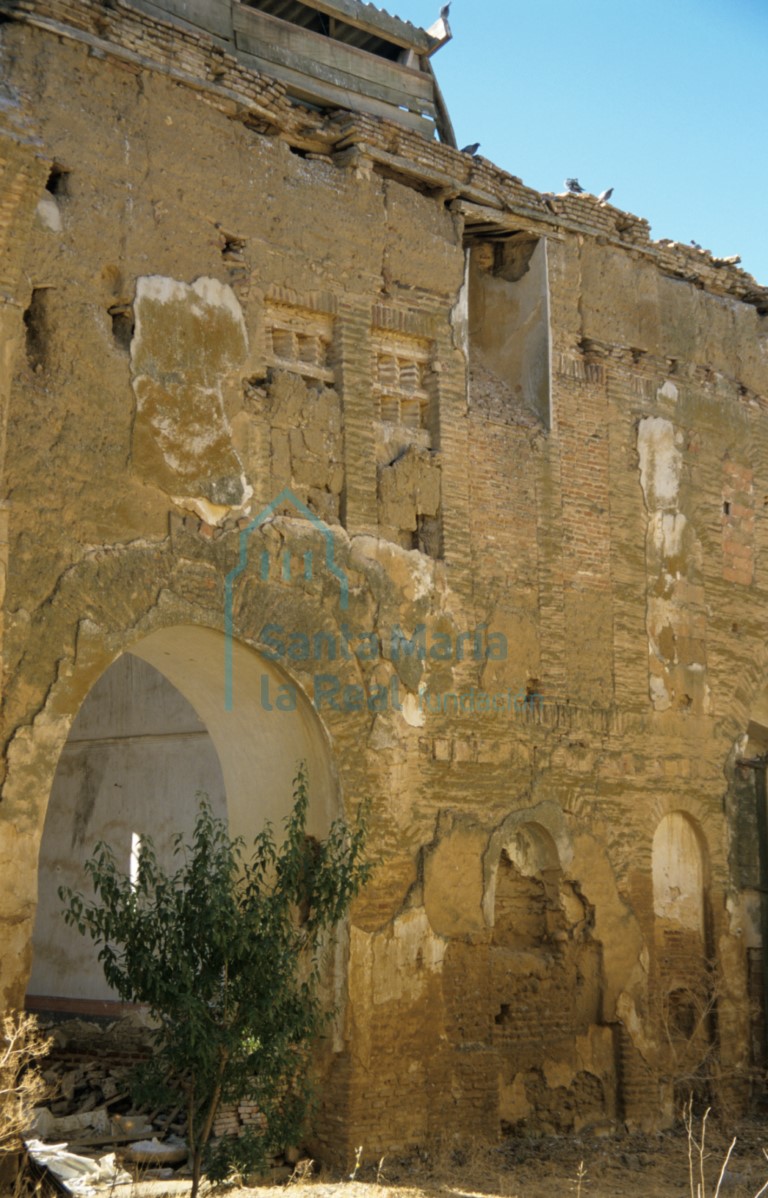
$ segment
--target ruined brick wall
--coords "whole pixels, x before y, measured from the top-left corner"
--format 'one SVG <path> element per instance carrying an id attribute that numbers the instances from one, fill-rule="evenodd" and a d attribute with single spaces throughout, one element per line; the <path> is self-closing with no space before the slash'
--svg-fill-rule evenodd
<path id="1" fill-rule="evenodd" d="M 692 249 L 650 240 L 646 223 L 587 197 L 543 198 L 494 166 L 364 115 L 302 111 L 275 82 L 248 74 L 199 31 L 143 16 L 127 2 L 28 0 L 3 6 L 0 53 L 11 100 L 2 115 L 0 398 L 5 439 L 0 545 L 3 610 L 2 995 L 7 1004 L 22 1000 L 33 956 L 39 848 L 57 764 L 82 700 L 119 655 L 131 652 L 159 670 L 195 707 L 220 760 L 232 825 L 252 836 L 271 807 L 265 791 L 306 751 L 317 764 L 319 821 L 370 795 L 377 869 L 338 948 L 332 987 L 340 1011 L 327 1052 L 317 1143 L 341 1157 L 360 1142 L 370 1154 L 441 1140 L 492 1138 L 519 1125 L 569 1131 L 605 1119 L 650 1126 L 672 1117 L 683 1078 L 744 1100 L 750 1059 L 749 956 L 759 949 L 750 779 L 738 763 L 768 725 L 763 627 L 768 353 L 767 296 L 743 271 Z M 233 642 L 231 711 L 224 668 Z M 181 802 L 170 781 L 157 803 Z"/>

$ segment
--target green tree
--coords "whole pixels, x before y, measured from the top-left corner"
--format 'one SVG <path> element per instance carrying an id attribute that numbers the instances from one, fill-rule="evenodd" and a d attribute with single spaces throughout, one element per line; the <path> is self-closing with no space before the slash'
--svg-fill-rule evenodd
<path id="1" fill-rule="evenodd" d="M 60 890 L 66 921 L 100 945 L 99 956 L 106 980 L 124 1000 L 146 1004 L 157 1022 L 154 1055 L 142 1073 L 145 1092 L 184 1105 L 193 1176 L 192 1196 L 197 1194 L 204 1165 L 211 1178 L 223 1178 L 233 1167 L 247 1169 L 261 1166 L 268 1156 L 298 1137 L 309 1102 L 308 1070 L 311 1046 L 330 1014 L 319 995 L 322 949 L 371 869 L 363 859 L 366 817 L 361 809 L 352 827 L 337 820 L 323 842 L 307 836 L 308 782 L 303 765 L 294 783 L 293 806 L 281 844 L 267 824 L 247 855 L 242 839 L 231 840 L 225 823 L 215 817 L 204 794 L 190 845 L 177 836 L 174 851 L 182 862 L 174 874 L 162 869 L 150 840 L 143 840 L 135 880 L 119 871 L 112 850 L 101 842 L 86 865 L 96 898 L 92 901 L 66 887 Z M 211 1145 L 215 1117 L 221 1102 L 256 1102 L 261 1122 L 240 1137 L 226 1137 Z"/>

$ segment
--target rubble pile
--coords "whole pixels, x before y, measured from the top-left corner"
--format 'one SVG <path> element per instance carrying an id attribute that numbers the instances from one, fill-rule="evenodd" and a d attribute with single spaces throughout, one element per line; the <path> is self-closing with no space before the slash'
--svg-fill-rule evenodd
<path id="1" fill-rule="evenodd" d="M 47 1106 L 36 1108 L 26 1145 L 31 1158 L 41 1167 L 53 1173 L 65 1191 L 75 1194 L 99 1194 L 103 1188 L 132 1181 L 125 1169 L 143 1168 L 143 1176 L 171 1177 L 177 1168 L 184 1174 L 188 1153 L 182 1137 L 185 1125 L 179 1111 L 149 1111 L 137 1108 L 131 1098 L 131 1074 L 152 1052 L 151 1030 L 140 1017 L 128 1016 L 111 1023 L 77 1019 L 40 1025 L 53 1041 L 43 1074 L 50 1087 L 51 1098 Z"/>
<path id="2" fill-rule="evenodd" d="M 141 1017 L 130 1015 L 108 1024 L 92 1020 L 74 1019 L 63 1022 L 40 1022 L 41 1029 L 52 1038 L 52 1046 L 42 1073 L 52 1093 L 48 1105 L 36 1109 L 26 1145 L 33 1160 L 56 1175 L 60 1183 L 73 1194 L 100 1193 L 100 1184 L 113 1186 L 125 1180 L 124 1168 L 142 1167 L 142 1175 L 166 1178 L 187 1173 L 184 1112 L 181 1108 L 149 1110 L 135 1106 L 131 1097 L 131 1079 L 136 1067 L 152 1055 L 151 1029 Z M 263 1116 L 255 1102 L 221 1105 L 214 1124 L 214 1140 L 225 1135 L 239 1135 L 263 1122 Z M 284 1158 L 273 1160 L 269 1181 L 285 1180 L 299 1156 L 289 1151 Z"/>
<path id="3" fill-rule="evenodd" d="M 134 1068 L 151 1055 L 151 1039 L 149 1027 L 130 1016 L 106 1025 L 97 1022 L 76 1019 L 47 1026 L 41 1022 L 41 1028 L 52 1038 L 52 1045 L 43 1075 L 51 1087 L 53 1097 L 48 1106 L 51 1115 L 61 1118 L 89 1112 L 103 1106 L 115 1114 L 127 1114 L 131 1108 L 129 1080 Z"/>

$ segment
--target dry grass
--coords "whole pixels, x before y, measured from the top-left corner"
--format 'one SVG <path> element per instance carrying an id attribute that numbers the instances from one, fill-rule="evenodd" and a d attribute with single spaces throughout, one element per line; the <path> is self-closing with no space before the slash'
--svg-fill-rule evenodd
<path id="1" fill-rule="evenodd" d="M 702 1142 L 701 1128 L 692 1128 L 692 1140 L 684 1126 L 662 1134 L 622 1134 L 594 1137 L 576 1135 L 515 1137 L 496 1147 L 471 1144 L 429 1152 L 417 1151 L 407 1158 L 383 1157 L 363 1151 L 350 1159 L 347 1170 L 334 1175 L 324 1171 L 310 1179 L 305 1165 L 290 1186 L 290 1197 L 283 1188 L 243 1188 L 231 1191 L 225 1198 L 574 1198 L 755 1198 L 768 1196 L 768 1166 L 762 1145 L 768 1146 L 768 1129 L 757 1119 L 739 1125 L 737 1140 L 708 1115 Z M 694 1167 L 689 1167 L 689 1147 Z"/>
<path id="2" fill-rule="evenodd" d="M 4 1194 L 18 1198 L 22 1195 L 36 1192 L 36 1187 L 23 1167 L 22 1134 L 28 1126 L 32 1109 L 46 1098 L 49 1088 L 40 1073 L 37 1064 L 48 1052 L 51 1042 L 41 1034 L 35 1018 L 22 1012 L 10 1012 L 3 1017 L 0 1032 L 0 1185 Z"/>

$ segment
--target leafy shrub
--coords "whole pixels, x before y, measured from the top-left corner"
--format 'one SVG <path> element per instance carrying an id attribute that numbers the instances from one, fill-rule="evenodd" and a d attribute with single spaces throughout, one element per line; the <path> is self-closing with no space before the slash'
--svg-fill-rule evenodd
<path id="1" fill-rule="evenodd" d="M 146 1004 L 157 1022 L 155 1055 L 144 1073 L 144 1083 L 157 1099 L 184 1105 L 196 1196 L 204 1163 L 211 1178 L 222 1178 L 233 1168 L 247 1170 L 262 1167 L 269 1155 L 298 1137 L 309 1103 L 308 1067 L 311 1045 L 328 1017 L 318 993 L 322 946 L 367 878 L 370 866 L 362 860 L 366 820 L 361 810 L 352 828 L 337 820 L 323 842 L 307 836 L 308 782 L 303 765 L 294 783 L 293 806 L 281 845 L 268 824 L 246 856 L 243 839 L 231 840 L 225 823 L 215 817 L 203 794 L 190 846 L 177 836 L 173 853 L 183 862 L 173 874 L 161 868 L 150 840 L 143 840 L 134 881 L 119 871 L 110 847 L 100 843 L 86 866 L 97 899 L 93 902 L 65 887 L 60 890 L 66 921 L 100 945 L 99 956 L 107 982 L 125 1000 Z M 211 1135 L 220 1103 L 256 1102 L 262 1119 L 243 1136 L 224 1136 L 211 1152 Z"/>

